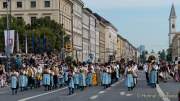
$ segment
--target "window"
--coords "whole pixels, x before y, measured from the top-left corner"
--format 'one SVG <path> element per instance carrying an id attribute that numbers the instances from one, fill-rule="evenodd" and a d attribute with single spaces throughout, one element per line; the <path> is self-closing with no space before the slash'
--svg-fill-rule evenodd
<path id="1" fill-rule="evenodd" d="M 31 8 L 36 8 L 36 1 L 34 0 L 32 1 L 31 2 Z"/>
<path id="2" fill-rule="evenodd" d="M 50 20 L 52 18 L 49 16 L 45 16 L 45 18 Z"/>
<path id="3" fill-rule="evenodd" d="M 7 8 L 7 2 L 3 2 L 3 8 Z"/>
<path id="4" fill-rule="evenodd" d="M 45 0 L 44 3 L 45 8 L 46 7 L 50 7 L 50 1 L 49 0 Z"/>
<path id="5" fill-rule="evenodd" d="M 17 17 L 17 20 L 22 20 L 24 18 L 21 17 Z"/>
<path id="6" fill-rule="evenodd" d="M 22 3 L 23 2 L 19 1 L 17 3 L 17 8 L 22 8 Z"/>
<path id="7" fill-rule="evenodd" d="M 172 28 L 175 28 L 175 24 L 172 24 Z"/>
<path id="8" fill-rule="evenodd" d="M 36 18 L 37 17 L 31 17 L 31 24 L 35 24 Z"/>

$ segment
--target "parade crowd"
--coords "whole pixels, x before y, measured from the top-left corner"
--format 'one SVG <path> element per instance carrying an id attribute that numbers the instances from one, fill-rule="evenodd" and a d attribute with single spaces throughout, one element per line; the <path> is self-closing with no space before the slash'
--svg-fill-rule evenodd
<path id="1" fill-rule="evenodd" d="M 43 86 L 45 91 L 56 89 L 66 86 L 69 88 L 69 95 L 73 94 L 77 90 L 83 90 L 89 87 L 96 86 L 101 86 L 105 89 L 109 87 L 114 83 L 123 78 L 129 92 L 136 86 L 138 82 L 138 66 L 133 60 L 126 62 L 128 63 L 122 62 L 113 62 L 102 64 L 82 63 L 78 62 L 75 64 L 68 64 L 65 62 L 60 60 L 58 56 L 54 54 L 49 55 L 45 54 L 41 55 L 36 55 L 30 54 L 22 56 L 18 55 L 17 54 L 14 65 L 11 65 L 9 71 L 5 70 L 5 67 L 2 63 L 0 66 L 0 83 L 1 87 L 7 86 L 9 84 L 12 90 L 12 95 L 17 94 L 18 91 L 26 91 L 30 89 L 34 89 L 39 88 Z M 154 60 L 150 60 L 145 64 L 143 66 L 146 76 L 147 84 L 153 88 L 156 87 L 156 84 L 159 83 L 159 78 L 166 82 L 168 75 L 172 75 L 178 83 L 180 80 L 180 62 L 173 67 L 168 66 L 163 64 L 159 65 Z"/>

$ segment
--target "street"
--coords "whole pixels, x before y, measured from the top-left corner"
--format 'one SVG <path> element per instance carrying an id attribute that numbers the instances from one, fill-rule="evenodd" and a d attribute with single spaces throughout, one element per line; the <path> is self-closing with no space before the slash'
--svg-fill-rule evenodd
<path id="1" fill-rule="evenodd" d="M 147 86 L 144 73 L 142 71 L 139 73 L 138 84 L 133 91 L 129 91 L 128 92 L 127 87 L 124 86 L 124 82 L 123 79 L 119 81 L 114 84 L 109 88 L 105 89 L 102 89 L 104 88 L 99 86 L 93 87 L 89 87 L 87 88 L 83 91 L 76 90 L 75 93 L 75 94 L 68 96 L 68 88 L 66 87 L 55 90 L 50 91 L 48 92 L 44 91 L 44 89 L 43 87 L 39 89 L 34 89 L 23 92 L 18 92 L 18 94 L 16 95 L 11 95 L 11 90 L 8 88 L 6 88 L 0 89 L 0 97 L 1 101 L 121 101 L 119 100 L 124 101 L 177 101 L 178 99 L 177 95 L 180 87 L 180 84 L 175 82 L 174 81 L 170 79 L 167 83 L 160 82 L 160 84 L 156 86 L 158 87 L 156 88 L 151 88 L 148 86 Z"/>

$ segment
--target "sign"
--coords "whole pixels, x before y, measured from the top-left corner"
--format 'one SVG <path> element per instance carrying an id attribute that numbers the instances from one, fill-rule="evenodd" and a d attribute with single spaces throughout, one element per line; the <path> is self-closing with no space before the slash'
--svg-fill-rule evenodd
<path id="1" fill-rule="evenodd" d="M 14 37 L 15 33 L 14 35 L 15 31 L 13 30 L 8 30 L 10 31 L 4 30 L 5 46 L 6 53 L 8 51 L 9 52 L 12 54 L 14 50 L 14 42 L 15 38 Z M 7 49 L 8 49 L 9 50 L 7 50 Z"/>

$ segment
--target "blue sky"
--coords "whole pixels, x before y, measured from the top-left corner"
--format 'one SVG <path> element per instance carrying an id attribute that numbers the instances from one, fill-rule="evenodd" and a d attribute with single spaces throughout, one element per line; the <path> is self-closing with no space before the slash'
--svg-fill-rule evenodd
<path id="1" fill-rule="evenodd" d="M 142 44 L 145 45 L 147 50 L 149 51 L 153 50 L 157 52 L 157 51 L 168 48 L 168 40 L 169 24 L 168 20 L 172 3 L 174 3 L 176 9 L 177 21 L 177 31 L 180 31 L 180 0 L 83 0 L 86 6 L 90 8 L 95 12 L 99 13 L 100 15 L 104 17 L 115 25 L 119 31 L 120 35 L 121 35 L 127 39 L 134 45 L 137 47 Z"/>

